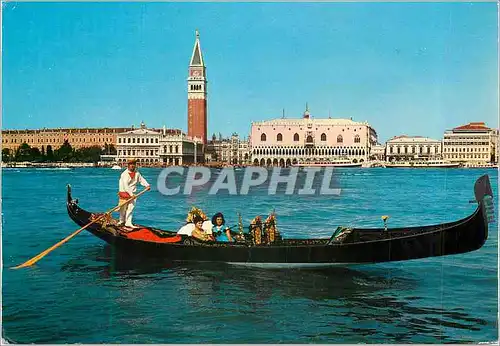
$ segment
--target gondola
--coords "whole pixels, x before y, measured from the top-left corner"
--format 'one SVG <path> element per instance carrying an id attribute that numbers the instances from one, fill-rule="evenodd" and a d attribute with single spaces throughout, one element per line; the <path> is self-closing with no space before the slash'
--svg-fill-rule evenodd
<path id="1" fill-rule="evenodd" d="M 492 199 L 493 195 L 488 175 L 484 175 L 475 182 L 474 189 L 475 199 L 469 202 L 477 203 L 477 207 L 471 215 L 457 221 L 420 227 L 382 228 L 373 228 L 369 229 L 338 227 L 329 238 L 287 239 L 279 236 L 271 241 L 256 242 L 251 232 L 245 232 L 236 243 L 215 242 L 203 242 L 186 235 L 178 235 L 174 232 L 141 225 L 136 229 L 131 231 L 119 226 L 116 219 L 109 217 L 95 223 L 88 227 L 88 231 L 111 245 L 117 256 L 148 258 L 160 258 L 164 260 L 174 261 L 223 262 L 234 264 L 264 267 L 319 267 L 336 265 L 363 264 L 411 260 L 433 257 L 466 253 L 480 249 L 488 238 L 488 223 L 493 221 L 494 216 Z M 70 217 L 76 224 L 83 226 L 99 217 L 103 213 L 92 213 L 79 207 L 79 201 L 72 198 L 71 188 L 68 184 L 67 195 L 67 211 Z"/>

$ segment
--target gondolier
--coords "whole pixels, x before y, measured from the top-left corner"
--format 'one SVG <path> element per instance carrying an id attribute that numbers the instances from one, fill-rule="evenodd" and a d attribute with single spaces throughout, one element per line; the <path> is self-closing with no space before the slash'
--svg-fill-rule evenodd
<path id="1" fill-rule="evenodd" d="M 137 184 L 139 183 L 147 189 L 150 190 L 150 185 L 144 178 L 136 168 L 137 159 L 131 159 L 127 161 L 128 168 L 121 174 L 119 182 L 119 204 L 123 204 L 126 200 L 132 197 L 135 193 L 137 189 Z M 135 227 L 132 223 L 132 212 L 136 204 L 136 200 L 134 200 L 123 206 L 120 209 L 120 224 L 131 228 Z"/>

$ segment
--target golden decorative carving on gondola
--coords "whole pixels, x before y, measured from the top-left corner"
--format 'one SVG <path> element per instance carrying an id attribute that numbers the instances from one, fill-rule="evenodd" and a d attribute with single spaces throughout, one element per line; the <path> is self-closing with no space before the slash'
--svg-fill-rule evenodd
<path id="1" fill-rule="evenodd" d="M 194 217 L 196 215 L 201 216 L 204 221 L 208 219 L 205 213 L 200 209 L 194 206 L 193 205 L 191 209 L 188 213 L 186 220 L 187 223 L 193 223 Z"/>
<path id="2" fill-rule="evenodd" d="M 260 216 L 257 216 L 251 221 L 250 226 L 250 233 L 251 233 L 254 245 L 260 245 L 262 242 L 262 221 Z"/>
<path id="3" fill-rule="evenodd" d="M 264 236 L 266 244 L 272 244 L 281 239 L 281 237 L 277 229 L 276 216 L 275 212 L 273 211 L 267 218 L 264 223 Z"/>

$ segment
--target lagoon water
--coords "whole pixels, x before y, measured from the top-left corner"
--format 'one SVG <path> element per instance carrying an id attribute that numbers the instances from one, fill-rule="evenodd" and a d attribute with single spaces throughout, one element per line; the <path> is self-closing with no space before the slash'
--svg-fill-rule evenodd
<path id="1" fill-rule="evenodd" d="M 498 241 L 497 222 L 490 224 L 489 238 L 482 249 L 468 254 L 395 263 L 330 268 L 326 270 L 267 270 L 208 264 L 170 264 L 116 262 L 110 247 L 87 232 L 83 232 L 30 268 L 15 270 L 7 269 L 36 255 L 78 228 L 67 216 L 65 207 L 66 183 L 72 184 L 73 195 L 86 210 L 105 211 L 115 205 L 120 171 L 108 169 L 74 169 L 68 170 L 4 169 L 2 173 L 2 227 L 3 263 L 2 301 L 3 336 L 18 343 L 376 343 L 452 343 L 493 341 L 498 339 Z M 381 215 L 390 215 L 389 227 L 423 225 L 452 221 L 469 215 L 476 206 L 467 202 L 473 198 L 473 183 L 482 174 L 489 173 L 496 201 L 498 172 L 491 169 L 343 169 L 335 171 L 334 178 L 342 193 L 338 196 L 267 195 L 262 187 L 245 196 L 209 195 L 203 190 L 191 195 L 164 196 L 157 191 L 156 180 L 160 170 L 143 168 L 141 172 L 154 188 L 138 200 L 133 222 L 173 230 L 181 226 L 188 210 L 194 204 L 210 214 L 222 210 L 229 225 L 236 224 L 239 211 L 246 225 L 256 215 L 265 216 L 275 208 L 279 229 L 284 237 L 329 236 L 338 225 L 382 228 Z"/>

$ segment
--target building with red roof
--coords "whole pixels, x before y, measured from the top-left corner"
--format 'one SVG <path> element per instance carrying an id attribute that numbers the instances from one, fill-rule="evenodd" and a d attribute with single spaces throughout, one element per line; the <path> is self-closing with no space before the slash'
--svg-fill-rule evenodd
<path id="1" fill-rule="evenodd" d="M 498 129 L 493 129 L 489 127 L 483 122 L 471 122 L 467 124 L 459 126 L 445 132 L 443 140 L 443 154 L 444 158 L 452 162 L 462 162 L 468 165 L 484 165 L 492 163 L 498 163 Z"/>

